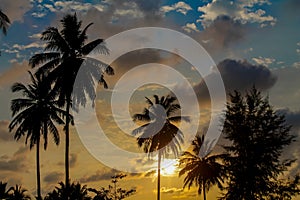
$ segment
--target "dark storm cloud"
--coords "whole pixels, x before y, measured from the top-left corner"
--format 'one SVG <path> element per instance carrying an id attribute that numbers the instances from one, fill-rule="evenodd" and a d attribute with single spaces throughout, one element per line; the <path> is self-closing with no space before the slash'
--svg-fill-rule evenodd
<path id="1" fill-rule="evenodd" d="M 200 35 L 203 41 L 208 41 L 207 46 L 212 46 L 216 48 L 222 48 L 227 47 L 231 44 L 239 41 L 244 38 L 246 31 L 246 25 L 242 24 L 240 21 L 232 19 L 231 17 L 225 15 L 221 15 L 216 18 Z"/>
<path id="2" fill-rule="evenodd" d="M 14 172 L 19 171 L 25 171 L 26 167 L 27 169 L 26 160 L 26 155 L 28 151 L 28 148 L 26 147 L 21 147 L 14 153 L 15 154 L 11 157 L 4 155 L 0 157 L 0 170 L 7 171 L 12 171 Z"/>
<path id="3" fill-rule="evenodd" d="M 228 59 L 221 61 L 217 66 L 220 72 L 225 85 L 227 91 L 237 90 L 241 90 L 250 89 L 254 84 L 258 90 L 266 90 L 270 88 L 276 83 L 277 77 L 266 67 L 262 65 L 256 65 L 252 64 L 245 60 L 240 61 Z"/>
<path id="4" fill-rule="evenodd" d="M 234 90 L 238 90 L 242 92 L 249 89 L 254 86 L 260 90 L 266 90 L 272 87 L 275 83 L 277 79 L 275 75 L 266 67 L 261 65 L 256 65 L 252 64 L 245 60 L 242 61 L 238 60 L 226 59 L 219 63 L 217 67 L 221 75 L 227 93 Z M 208 95 L 206 86 L 205 82 L 212 82 L 216 81 L 216 72 L 213 72 L 197 85 L 194 88 L 196 92 L 200 97 Z"/>
<path id="5" fill-rule="evenodd" d="M 80 179 L 80 182 L 85 183 L 90 182 L 94 182 L 104 180 L 110 180 L 112 176 L 114 176 L 116 174 L 120 172 L 114 169 L 109 169 L 111 170 L 101 171 L 97 171 L 96 173 L 89 176 L 86 176 Z"/>
<path id="6" fill-rule="evenodd" d="M 63 173 L 59 172 L 52 172 L 50 173 L 49 173 L 45 176 L 43 180 L 45 181 L 43 182 L 50 183 L 55 183 L 61 180 L 61 179 L 63 175 Z"/>

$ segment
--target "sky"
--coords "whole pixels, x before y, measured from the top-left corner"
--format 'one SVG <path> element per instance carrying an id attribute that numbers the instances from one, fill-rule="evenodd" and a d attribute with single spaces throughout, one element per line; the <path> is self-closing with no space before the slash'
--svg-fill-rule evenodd
<path id="1" fill-rule="evenodd" d="M 78 121 L 78 126 L 72 127 L 70 155 L 71 177 L 73 181 L 78 181 L 91 187 L 99 188 L 110 184 L 110 176 L 116 173 L 115 167 L 129 165 L 133 171 L 139 169 L 141 173 L 128 175 L 127 179 L 120 182 L 120 187 L 136 187 L 137 193 L 127 199 L 155 199 L 156 179 L 152 172 L 156 162 L 147 160 L 143 157 L 129 160 L 109 148 L 104 148 L 103 142 L 94 140 L 94 145 L 103 145 L 102 158 L 108 160 L 112 166 L 107 166 L 91 153 L 82 137 L 94 135 L 92 124 L 99 124 L 105 134 L 113 144 L 127 151 L 140 152 L 133 138 L 129 134 L 133 127 L 131 119 L 125 118 L 125 112 L 115 113 L 112 108 L 120 109 L 127 105 L 129 114 L 140 112 L 146 106 L 144 95 L 152 98 L 153 94 L 166 95 L 176 90 L 189 106 L 186 112 L 194 117 L 191 124 L 182 123 L 182 131 L 187 132 L 193 130 L 201 132 L 208 123 L 212 103 L 207 92 L 206 83 L 215 83 L 220 74 L 227 93 L 235 89 L 245 91 L 254 85 L 266 95 L 275 109 L 286 115 L 287 122 L 293 126 L 292 133 L 300 137 L 300 78 L 300 17 L 298 13 L 300 6 L 299 0 L 187 0 L 183 1 L 171 0 L 108 0 L 104 1 L 96 0 L 63 1 L 45 0 L 0 0 L 0 8 L 9 18 L 11 23 L 6 36 L 0 33 L 0 93 L 1 97 L 0 108 L 0 180 L 7 181 L 9 185 L 21 184 L 34 194 L 35 190 L 35 151 L 26 146 L 23 140 L 16 142 L 7 127 L 11 119 L 10 101 L 21 94 L 12 94 L 10 89 L 13 83 L 18 82 L 27 83 L 29 79 L 27 71 L 32 70 L 28 65 L 29 58 L 35 54 L 42 52 L 45 45 L 40 39 L 41 33 L 49 26 L 61 28 L 60 20 L 67 13 L 76 13 L 83 27 L 91 22 L 95 23 L 88 30 L 89 41 L 98 38 L 109 39 L 126 30 L 145 27 L 159 27 L 177 31 L 191 38 L 203 47 L 207 54 L 187 49 L 189 58 L 204 58 L 203 62 L 211 63 L 204 59 L 211 57 L 216 66 L 206 66 L 210 73 L 199 74 L 198 66 L 194 66 L 190 59 L 180 57 L 184 45 L 169 51 L 156 49 L 141 49 L 151 36 L 156 40 L 156 45 L 165 44 L 167 39 L 160 34 L 154 35 L 148 34 L 146 39 L 140 35 L 119 41 L 119 47 L 115 47 L 107 40 L 112 57 L 126 49 L 131 49 L 135 46 L 141 45 L 140 49 L 118 56 L 111 64 L 115 71 L 115 76 L 106 77 L 109 87 L 106 91 L 98 87 L 94 121 Z M 61 142 L 59 146 L 50 143 L 47 150 L 41 152 L 41 167 L 43 194 L 51 191 L 58 182 L 64 179 L 64 136 L 61 129 Z M 162 182 L 162 199 L 194 199 L 197 195 L 196 188 L 182 190 L 183 180 L 178 175 L 166 158 L 165 163 L 170 169 L 163 173 Z M 125 86 L 138 83 L 146 83 L 131 91 L 127 104 L 122 103 L 125 97 L 121 87 L 117 89 L 118 83 L 123 77 Z M 285 157 L 300 159 L 299 143 L 295 142 L 283 152 Z M 169 37 L 171 46 L 179 45 L 181 37 L 177 40 L 175 33 Z M 215 199 L 220 193 L 214 187 L 208 194 L 208 199 Z M 193 97 L 185 83 L 191 86 L 197 98 L 197 106 L 193 108 Z M 292 167 L 289 173 L 292 175 L 299 172 L 299 160 Z M 111 106 L 112 95 L 119 97 L 122 101 Z M 172 71 L 176 71 L 185 78 L 178 79 Z M 189 143 L 192 136 L 187 134 L 185 142 Z M 146 63 L 151 63 L 143 68 L 137 68 Z M 200 107 L 200 113 L 194 108 Z M 121 128 L 114 121 L 120 122 Z M 159 83 L 157 79 L 166 81 Z M 142 166 L 148 166 L 147 171 Z M 103 60 L 110 58 L 103 56 Z"/>

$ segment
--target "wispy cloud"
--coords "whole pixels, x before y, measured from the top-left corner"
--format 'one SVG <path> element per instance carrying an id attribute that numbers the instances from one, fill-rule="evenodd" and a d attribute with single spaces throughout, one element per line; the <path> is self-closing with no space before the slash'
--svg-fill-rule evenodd
<path id="1" fill-rule="evenodd" d="M 187 23 L 186 25 L 182 27 L 185 31 L 189 33 L 194 32 L 199 32 L 199 29 L 198 31 L 197 27 L 195 23 Z"/>
<path id="2" fill-rule="evenodd" d="M 198 7 L 198 11 L 204 13 L 200 16 L 199 21 L 206 27 L 215 19 L 220 15 L 227 15 L 231 17 L 235 20 L 239 20 L 243 23 L 258 23 L 262 27 L 269 25 L 274 25 L 277 20 L 272 16 L 267 14 L 266 11 L 261 8 L 257 8 L 256 6 L 262 6 L 260 5 L 270 4 L 270 2 L 266 0 L 256 1 L 240 0 L 242 1 L 231 1 L 213 0 L 212 2 L 200 7 Z"/>
<path id="3" fill-rule="evenodd" d="M 167 13 L 173 11 L 175 11 L 183 14 L 186 15 L 188 11 L 193 10 L 191 6 L 186 3 L 182 1 L 180 1 L 174 4 L 169 6 L 170 5 L 163 6 L 161 9 L 162 12 Z"/>
<path id="4" fill-rule="evenodd" d="M 256 63 L 260 65 L 268 66 L 272 64 L 277 60 L 273 58 L 267 58 L 260 56 L 256 58 L 252 58 L 252 60 Z"/>

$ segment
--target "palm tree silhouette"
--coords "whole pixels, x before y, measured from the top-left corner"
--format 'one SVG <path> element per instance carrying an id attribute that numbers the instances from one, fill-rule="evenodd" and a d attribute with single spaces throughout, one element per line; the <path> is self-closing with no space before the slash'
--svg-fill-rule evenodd
<path id="1" fill-rule="evenodd" d="M 1 10 L 0 8 L 0 30 L 1 28 L 4 35 L 5 35 L 7 34 L 7 30 L 10 23 L 10 21 L 6 14 L 4 14 Z"/>
<path id="2" fill-rule="evenodd" d="M 31 83 L 27 86 L 21 83 L 15 83 L 12 87 L 12 92 L 22 92 L 23 96 L 22 98 L 13 99 L 11 103 L 11 107 L 13 119 L 9 125 L 9 130 L 12 131 L 15 127 L 16 129 L 14 137 L 18 141 L 22 136 L 26 137 L 26 145 L 28 140 L 30 141 L 30 150 L 34 145 L 36 146 L 37 190 L 37 195 L 38 199 L 41 199 L 40 165 L 39 151 L 41 136 L 44 140 L 44 149 L 48 148 L 47 147 L 48 141 L 48 131 L 52 134 L 55 144 L 58 145 L 59 143 L 59 134 L 57 129 L 54 123 L 61 124 L 65 123 L 61 117 L 65 115 L 65 111 L 64 111 L 58 107 L 58 103 L 55 98 L 55 94 L 48 82 L 46 82 L 44 76 L 37 76 L 29 72 L 31 79 Z"/>
<path id="3" fill-rule="evenodd" d="M 30 196 L 26 194 L 27 192 L 27 190 L 18 185 L 14 186 L 16 187 L 11 187 L 9 190 L 9 195 L 8 200 L 31 200 Z"/>
<path id="4" fill-rule="evenodd" d="M 157 184 L 157 199 L 160 200 L 160 181 L 161 159 L 167 155 L 171 151 L 177 157 L 181 148 L 181 143 L 183 143 L 183 134 L 177 126 L 172 123 L 176 122 L 180 122 L 183 120 L 189 122 L 189 118 L 181 116 L 174 116 L 175 112 L 180 110 L 180 104 L 174 103 L 176 99 L 175 97 L 169 96 L 159 98 L 157 95 L 154 95 L 154 102 L 149 99 L 150 98 L 145 97 L 148 104 L 148 108 L 144 108 L 144 112 L 140 114 L 136 114 L 132 117 L 134 121 L 144 122 L 146 123 L 136 129 L 131 133 L 134 135 L 139 135 L 137 139 L 138 146 L 143 148 L 144 152 L 151 157 L 156 150 L 158 153 L 158 169 L 157 173 L 158 177 Z"/>
<path id="5" fill-rule="evenodd" d="M 200 149 L 203 145 L 204 139 L 204 135 L 200 136 L 198 134 L 192 142 L 192 148 L 193 146 L 192 152 L 185 151 L 180 158 L 179 162 L 179 166 L 183 166 L 179 172 L 179 176 L 186 174 L 186 176 L 184 179 L 184 187 L 188 186 L 188 190 L 194 183 L 198 188 L 198 194 L 201 194 L 203 191 L 203 199 L 206 200 L 206 193 L 213 185 L 217 185 L 220 188 L 222 188 L 223 179 L 226 174 L 224 166 L 220 163 L 216 161 L 223 158 L 224 158 L 225 154 L 211 155 L 212 156 L 207 155 L 201 159 L 199 156 Z M 211 148 L 208 144 L 209 151 L 211 151 Z"/>
<path id="6" fill-rule="evenodd" d="M 6 189 L 7 183 L 5 183 L 1 181 L 0 182 L 0 199 L 2 200 L 3 199 L 7 199 L 9 197 L 9 193 L 7 192 L 10 192 Z"/>
<path id="7" fill-rule="evenodd" d="M 88 54 L 93 51 L 105 54 L 110 53 L 103 43 L 103 39 L 97 39 L 85 44 L 87 37 L 86 32 L 92 23 L 88 24 L 82 31 L 81 26 L 82 21 L 78 21 L 76 14 L 72 15 L 68 14 L 61 21 L 63 27 L 61 31 L 54 27 L 47 28 L 42 34 L 41 39 L 47 43 L 44 53 L 37 54 L 30 58 L 29 62 L 32 67 L 40 66 L 36 73 L 46 73 L 48 76 L 49 82 L 55 83 L 55 89 L 58 93 L 60 106 L 64 106 L 66 110 L 67 116 L 69 116 L 72 105 L 79 104 L 85 105 L 86 101 L 86 94 L 90 98 L 94 100 L 96 96 L 95 92 L 93 89 L 94 80 L 96 80 L 106 88 L 107 85 L 104 79 L 104 74 L 113 75 L 114 73 L 113 69 L 105 64 L 87 57 Z M 67 117 L 65 121 L 65 181 L 67 188 L 69 184 L 69 132 L 70 118 Z M 85 79 L 80 82 L 82 83 L 76 90 L 78 93 L 72 97 L 73 86 L 78 72 L 81 66 L 82 65 L 86 65 L 88 70 L 84 72 L 86 74 Z"/>
<path id="8" fill-rule="evenodd" d="M 67 189 L 67 187 L 62 181 L 61 183 L 60 181 L 59 186 L 55 187 L 55 191 L 54 189 L 53 192 L 49 193 L 48 194 L 45 198 L 45 200 L 64 200 L 68 199 L 68 197 L 73 200 L 89 200 L 93 199 L 88 195 L 89 188 L 85 185 L 82 186 L 80 183 L 72 183 Z"/>

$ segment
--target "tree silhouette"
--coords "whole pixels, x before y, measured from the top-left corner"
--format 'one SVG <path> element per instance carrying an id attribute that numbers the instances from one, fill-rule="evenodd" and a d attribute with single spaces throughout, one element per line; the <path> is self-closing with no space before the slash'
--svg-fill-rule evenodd
<path id="1" fill-rule="evenodd" d="M 7 183 L 5 183 L 1 181 L 0 182 L 0 198 L 1 200 L 4 199 L 4 200 L 8 198 L 9 196 L 9 192 L 8 194 L 9 190 L 5 187 L 7 187 Z"/>
<path id="2" fill-rule="evenodd" d="M 4 35 L 5 35 L 7 34 L 7 30 L 9 26 L 10 22 L 9 18 L 1 11 L 1 8 L 0 10 L 0 30 L 1 28 Z"/>
<path id="3" fill-rule="evenodd" d="M 288 159 L 282 160 L 281 158 L 284 147 L 289 146 L 294 139 L 290 132 L 290 126 L 286 124 L 284 116 L 276 113 L 268 101 L 268 99 L 263 97 L 260 92 L 254 88 L 244 95 L 236 91 L 230 95 L 230 100 L 227 104 L 227 113 L 226 111 L 223 133 L 226 139 L 229 140 L 230 145 L 223 146 L 229 155 L 224 161 L 227 166 L 229 177 L 227 183 L 226 191 L 221 199 L 239 199 L 243 200 L 266 199 L 290 199 L 300 191 L 298 187 L 299 183 L 299 178 L 297 177 L 291 181 L 280 180 L 278 175 L 282 175 L 295 160 Z M 278 195 L 281 198 L 274 198 Z"/>
<path id="4" fill-rule="evenodd" d="M 201 194 L 203 191 L 203 199 L 206 200 L 206 194 L 212 186 L 216 185 L 220 188 L 222 188 L 223 179 L 226 177 L 226 173 L 225 168 L 219 161 L 226 156 L 225 154 L 207 155 L 203 158 L 199 157 L 200 147 L 206 145 L 202 142 L 204 142 L 204 135 L 200 136 L 198 134 L 192 142 L 192 147 L 193 147 L 192 151 L 185 151 L 181 157 L 180 156 L 179 165 L 181 168 L 179 172 L 179 176 L 186 174 L 184 181 L 184 187 L 188 186 L 188 190 L 194 183 L 198 188 L 198 194 Z M 207 145 L 208 151 L 211 152 L 212 148 Z"/>
<path id="5" fill-rule="evenodd" d="M 45 200 L 64 200 L 68 199 L 77 200 L 91 200 L 92 198 L 88 195 L 88 191 L 89 191 L 86 185 L 83 185 L 83 186 L 79 183 L 72 183 L 67 189 L 67 187 L 62 181 L 61 183 L 60 181 L 59 186 L 55 187 L 55 189 L 51 192 L 46 195 Z"/>
<path id="6" fill-rule="evenodd" d="M 109 53 L 108 49 L 105 46 L 102 39 L 97 39 L 85 44 L 87 37 L 86 32 L 92 23 L 88 24 L 84 29 L 81 29 L 81 21 L 78 21 L 76 14 L 72 15 L 68 14 L 61 21 L 62 27 L 63 27 L 61 31 L 54 27 L 47 28 L 42 34 L 41 39 L 47 43 L 45 50 L 46 52 L 34 55 L 29 61 L 30 65 L 33 67 L 40 66 L 36 73 L 46 73 L 50 82 L 55 84 L 54 88 L 57 92 L 59 96 L 59 102 L 61 106 L 65 106 L 66 112 L 69 117 L 71 105 L 81 104 L 85 106 L 86 100 L 86 95 L 93 100 L 94 100 L 96 96 L 95 92 L 92 88 L 96 80 L 106 88 L 107 85 L 104 79 L 104 74 L 113 75 L 114 72 L 112 68 L 101 62 L 87 57 L 87 55 L 93 51 L 105 54 Z M 69 131 L 70 119 L 68 116 L 65 121 L 65 181 L 67 188 L 69 184 Z M 84 72 L 86 76 L 80 81 L 81 85 L 76 88 L 77 94 L 72 96 L 73 87 L 78 71 L 82 65 L 88 66 Z"/>
<path id="7" fill-rule="evenodd" d="M 148 108 L 145 108 L 143 113 L 134 115 L 132 119 L 136 122 L 141 122 L 146 123 L 136 129 L 131 133 L 134 135 L 138 135 L 137 142 L 139 147 L 143 148 L 144 152 L 151 156 L 157 151 L 158 160 L 157 181 L 157 199 L 160 200 L 160 181 L 161 159 L 168 154 L 167 153 L 171 151 L 177 157 L 181 148 L 180 145 L 183 141 L 183 134 L 177 126 L 172 123 L 176 122 L 180 122 L 183 120 L 189 122 L 189 118 L 185 116 L 174 116 L 175 113 L 180 110 L 180 105 L 175 102 L 176 98 L 169 96 L 159 98 L 157 95 L 154 95 L 154 102 L 149 99 L 150 98 L 145 97 L 148 104 Z"/>
<path id="8" fill-rule="evenodd" d="M 65 112 L 58 107 L 58 103 L 55 99 L 55 94 L 51 88 L 48 82 L 46 82 L 43 76 L 36 76 L 29 72 L 31 79 L 31 83 L 27 86 L 21 83 L 15 83 L 12 87 L 12 92 L 22 92 L 23 96 L 22 98 L 13 99 L 11 102 L 11 107 L 13 119 L 9 125 L 9 130 L 11 131 L 16 128 L 14 136 L 15 139 L 18 140 L 22 137 L 26 137 L 25 143 L 30 142 L 30 150 L 35 144 L 36 148 L 37 188 L 37 193 L 38 199 L 41 199 L 40 163 L 39 151 L 41 136 L 44 140 L 44 149 L 48 148 L 47 147 L 48 141 L 48 133 L 52 134 L 55 144 L 58 145 L 59 143 L 59 134 L 57 129 L 55 123 L 59 124 L 63 124 L 65 122 L 60 117 L 65 115 Z"/>
<path id="9" fill-rule="evenodd" d="M 91 188 L 89 188 L 89 192 L 90 191 L 96 194 L 96 196 L 92 199 L 95 200 L 121 200 L 126 198 L 132 195 L 137 191 L 133 188 L 128 190 L 120 187 L 118 187 L 118 182 L 122 179 L 126 177 L 127 175 L 120 173 L 114 176 L 110 177 L 112 178 L 111 183 L 112 181 L 113 185 L 109 185 L 107 189 L 103 187 L 98 190 Z"/>
<path id="10" fill-rule="evenodd" d="M 8 200 L 31 200 L 30 196 L 26 194 L 27 192 L 27 190 L 18 185 L 14 186 L 16 187 L 11 187 L 9 190 L 9 195 Z"/>

